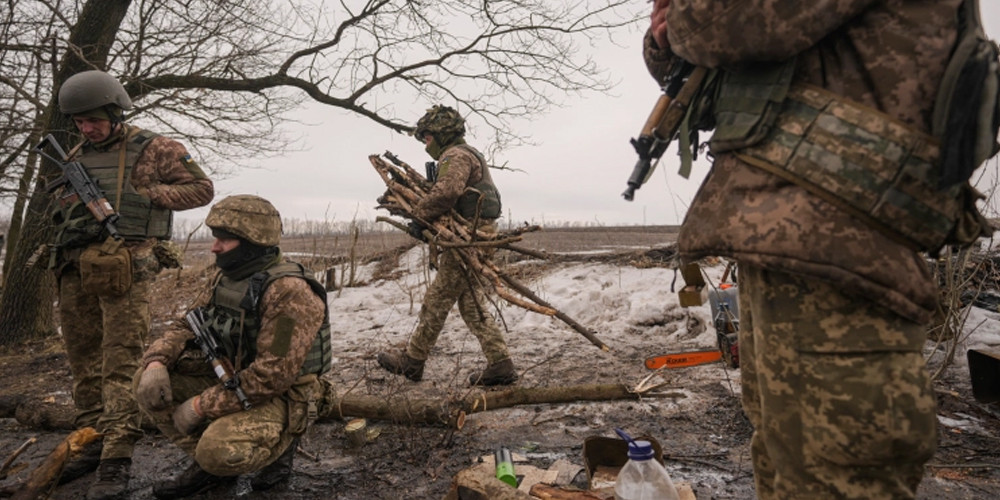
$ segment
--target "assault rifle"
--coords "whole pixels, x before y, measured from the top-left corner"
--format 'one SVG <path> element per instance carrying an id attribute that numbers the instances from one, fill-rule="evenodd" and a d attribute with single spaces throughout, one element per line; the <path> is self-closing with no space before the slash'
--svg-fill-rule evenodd
<path id="1" fill-rule="evenodd" d="M 647 181 L 663 153 L 677 134 L 686 114 L 691 101 L 702 85 L 708 72 L 706 68 L 683 61 L 668 79 L 667 85 L 663 87 L 664 94 L 660 96 L 641 130 L 638 138 L 629 140 L 639 157 L 627 182 L 627 188 L 622 195 L 626 201 L 634 200 L 634 192 Z"/>
<path id="2" fill-rule="evenodd" d="M 65 152 L 55 139 L 53 135 L 49 134 L 34 148 L 42 156 L 57 164 L 61 169 L 63 174 L 55 180 L 47 184 L 45 188 L 50 194 L 61 187 L 66 186 L 65 194 L 61 195 L 61 203 L 70 204 L 81 201 L 93 216 L 114 239 L 118 240 L 122 239 L 116 225 L 119 217 L 107 199 L 105 195 L 80 162 L 70 162 Z M 46 145 L 50 145 L 60 157 L 59 160 L 45 153 L 44 149 Z"/>
<path id="3" fill-rule="evenodd" d="M 240 385 L 240 381 L 227 357 L 219 356 L 220 346 L 205 324 L 202 308 L 198 307 L 188 312 L 186 318 L 195 336 L 195 342 L 201 349 L 207 361 L 212 367 L 215 373 L 226 389 L 234 391 L 244 410 L 249 410 L 252 406 Z"/>

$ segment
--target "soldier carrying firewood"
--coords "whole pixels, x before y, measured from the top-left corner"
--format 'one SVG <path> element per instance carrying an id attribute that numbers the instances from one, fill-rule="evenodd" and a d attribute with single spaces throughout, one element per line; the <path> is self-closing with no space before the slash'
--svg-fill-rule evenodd
<path id="1" fill-rule="evenodd" d="M 417 140 L 425 144 L 427 153 L 437 162 L 437 176 L 424 195 L 411 207 L 410 235 L 427 242 L 428 227 L 440 218 L 449 217 L 453 210 L 467 222 L 469 231 L 475 235 L 495 235 L 497 231 L 496 219 L 501 215 L 500 195 L 493 182 L 484 156 L 464 141 L 465 121 L 455 109 L 436 104 L 417 122 L 414 134 Z M 487 362 L 485 370 L 475 371 L 468 377 L 471 385 L 506 385 L 514 383 L 518 378 L 503 336 L 494 319 L 483 307 L 482 277 L 467 272 L 458 248 L 444 248 L 439 257 L 436 276 L 427 289 L 416 329 L 405 348 L 379 353 L 377 359 L 380 366 L 395 374 L 401 374 L 413 381 L 421 381 L 425 362 L 442 329 L 451 308 L 457 301 L 462 319 L 479 342 Z M 474 250 L 482 254 L 491 254 L 492 248 L 482 247 Z"/>

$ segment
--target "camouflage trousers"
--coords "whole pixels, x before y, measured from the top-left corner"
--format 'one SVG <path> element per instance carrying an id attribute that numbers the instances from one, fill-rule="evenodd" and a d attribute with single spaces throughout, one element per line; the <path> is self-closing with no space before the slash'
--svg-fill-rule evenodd
<path id="1" fill-rule="evenodd" d="M 936 403 L 921 351 L 926 336 L 924 327 L 870 303 L 846 295 L 818 280 L 741 265 L 739 277 L 741 328 L 739 336 L 743 406 L 754 428 L 751 446 L 757 496 L 762 499 L 913 499 L 926 462 L 936 449 Z"/>
<path id="2" fill-rule="evenodd" d="M 150 326 L 149 297 L 150 277 L 137 277 L 128 291 L 119 297 L 99 296 L 83 292 L 79 271 L 70 265 L 59 276 L 59 309 L 61 329 L 73 380 L 72 390 L 76 413 L 74 422 L 77 428 L 92 427 L 104 434 L 102 459 L 131 457 L 135 442 L 141 437 L 140 416 L 131 388 L 131 379 L 139 365 Z"/>
<path id="3" fill-rule="evenodd" d="M 453 305 L 457 302 L 460 314 L 466 325 L 479 342 L 488 363 L 492 364 L 506 359 L 510 357 L 502 334 L 486 307 L 481 287 L 469 281 L 477 278 L 467 276 L 460 258 L 454 250 L 446 250 L 440 254 L 436 276 L 428 288 L 420 312 L 418 325 L 407 346 L 407 355 L 418 360 L 426 360 L 431 349 L 435 344 Z"/>
<path id="4" fill-rule="evenodd" d="M 235 412 L 210 421 L 205 427 L 190 435 L 183 435 L 175 427 L 172 419 L 173 407 L 157 411 L 143 410 L 162 433 L 196 461 L 203 470 L 218 476 L 234 476 L 259 471 L 279 458 L 288 448 L 296 437 L 301 436 L 317 417 L 316 403 L 322 389 L 316 375 L 300 376 L 285 394 L 254 406 L 248 410 Z M 209 369 L 209 374 L 186 375 L 171 371 L 170 378 L 173 401 L 177 405 L 219 383 Z M 134 386 L 138 385 L 142 371 L 135 373 Z"/>

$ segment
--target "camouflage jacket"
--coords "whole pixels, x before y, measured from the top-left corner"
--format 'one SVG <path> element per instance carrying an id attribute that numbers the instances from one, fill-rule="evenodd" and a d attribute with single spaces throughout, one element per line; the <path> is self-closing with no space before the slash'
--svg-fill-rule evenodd
<path id="1" fill-rule="evenodd" d="M 172 139 L 162 136 L 157 136 L 144 148 L 132 170 L 131 179 L 132 187 L 149 197 L 154 206 L 174 210 L 187 210 L 207 205 L 214 197 L 214 184 L 193 160 L 184 145 Z M 105 150 L 119 147 L 117 141 L 100 145 Z M 82 153 L 95 146 L 86 143 Z"/>
<path id="2" fill-rule="evenodd" d="M 267 289 L 260 300 L 261 326 L 257 342 L 257 355 L 253 362 L 239 372 L 241 387 L 251 401 L 263 401 L 284 394 L 295 382 L 308 352 L 324 319 L 325 305 L 304 280 L 296 277 L 277 278 Z M 152 343 L 143 356 L 142 367 L 154 361 L 163 362 L 172 372 L 181 357 L 200 358 L 200 351 L 193 344 L 194 334 L 182 318 L 171 324 L 161 337 Z M 215 418 L 243 410 L 235 393 L 218 384 L 205 390 L 201 395 L 200 406 L 208 418 Z M 289 322 L 293 324 L 290 340 L 277 335 L 279 323 Z M 204 293 L 195 306 L 207 305 L 210 293 Z"/>
<path id="3" fill-rule="evenodd" d="M 847 98 L 879 110 L 921 130 L 929 131 L 933 103 L 957 29 L 957 9 L 961 0 L 835 0 L 809 3 L 792 0 L 673 0 L 667 11 L 669 47 L 658 47 L 648 32 L 644 42 L 644 57 L 651 74 L 660 81 L 673 59 L 678 56 L 698 65 L 729 70 L 757 62 L 797 59 L 794 81 L 818 85 Z M 928 322 L 937 305 L 938 293 L 924 258 L 802 188 L 742 162 L 730 153 L 717 154 L 713 167 L 687 212 L 678 241 L 682 259 L 691 260 L 710 255 L 725 256 L 762 267 L 820 278 L 917 322 Z"/>
<path id="4" fill-rule="evenodd" d="M 413 209 L 413 214 L 417 217 L 426 221 L 431 222 L 455 207 L 465 190 L 481 181 L 483 177 L 482 166 L 478 158 L 468 148 L 451 145 L 443 151 L 438 161 L 439 176 L 432 188 Z"/>

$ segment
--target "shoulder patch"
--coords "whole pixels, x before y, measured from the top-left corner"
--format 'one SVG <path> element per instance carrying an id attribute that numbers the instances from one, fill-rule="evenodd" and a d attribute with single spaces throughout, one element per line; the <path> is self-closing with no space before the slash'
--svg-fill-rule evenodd
<path id="1" fill-rule="evenodd" d="M 282 315 L 277 318 L 274 338 L 270 350 L 271 354 L 278 357 L 283 357 L 287 355 L 290 349 L 291 338 L 296 324 L 295 320 L 288 316 Z"/>
<path id="2" fill-rule="evenodd" d="M 191 156 L 190 154 L 186 154 L 180 158 L 180 161 L 185 170 L 197 178 L 207 178 L 203 171 L 197 163 Z"/>

